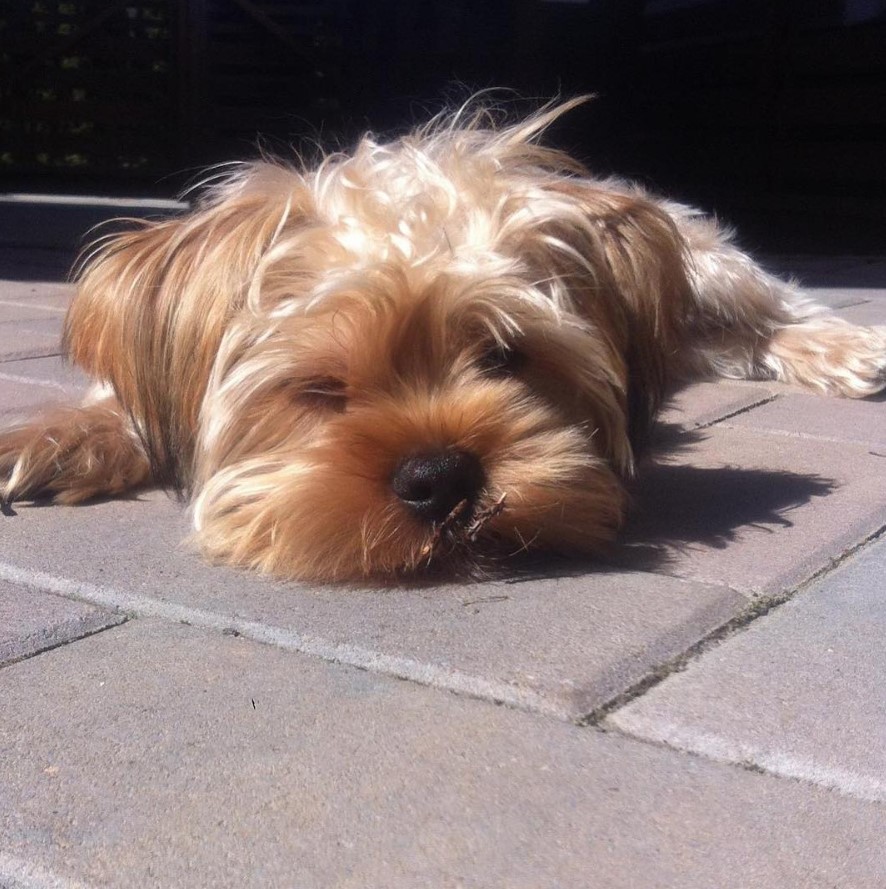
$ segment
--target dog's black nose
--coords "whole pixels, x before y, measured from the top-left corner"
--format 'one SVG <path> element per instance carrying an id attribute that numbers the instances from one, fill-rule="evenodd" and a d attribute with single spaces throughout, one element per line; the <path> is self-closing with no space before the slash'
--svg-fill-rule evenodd
<path id="1" fill-rule="evenodd" d="M 411 456 L 400 463 L 393 476 L 392 487 L 399 498 L 421 517 L 431 521 L 444 521 L 459 503 L 474 500 L 485 482 L 484 473 L 479 459 L 469 451 L 449 450 L 441 452 Z"/>

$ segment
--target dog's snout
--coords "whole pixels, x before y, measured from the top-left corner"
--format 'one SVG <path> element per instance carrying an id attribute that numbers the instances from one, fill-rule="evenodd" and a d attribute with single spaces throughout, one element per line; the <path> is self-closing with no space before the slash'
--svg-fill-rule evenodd
<path id="1" fill-rule="evenodd" d="M 400 499 L 422 518 L 433 521 L 443 521 L 460 502 L 474 500 L 483 486 L 485 479 L 480 460 L 471 452 L 459 450 L 448 450 L 442 452 L 412 456 L 402 461 L 397 468 L 392 479 L 393 490 Z"/>

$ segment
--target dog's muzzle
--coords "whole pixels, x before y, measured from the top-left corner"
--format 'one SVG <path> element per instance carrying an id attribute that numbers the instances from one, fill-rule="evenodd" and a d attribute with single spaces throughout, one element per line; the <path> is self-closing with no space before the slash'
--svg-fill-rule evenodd
<path id="1" fill-rule="evenodd" d="M 409 456 L 400 463 L 394 473 L 391 484 L 396 495 L 415 513 L 422 518 L 432 522 L 443 522 L 459 504 L 465 501 L 471 506 L 485 484 L 485 474 L 479 459 L 471 452 L 460 450 L 447 450 L 441 452 Z"/>

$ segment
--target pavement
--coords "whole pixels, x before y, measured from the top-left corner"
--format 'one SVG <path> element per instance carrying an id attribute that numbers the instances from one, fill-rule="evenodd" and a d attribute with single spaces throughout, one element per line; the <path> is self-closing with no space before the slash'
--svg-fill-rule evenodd
<path id="1" fill-rule="evenodd" d="M 883 889 L 886 881 L 886 414 L 883 398 L 861 402 L 821 398 L 776 384 L 721 382 L 695 385 L 677 396 L 661 418 L 661 449 L 649 460 L 635 494 L 634 517 L 622 543 L 604 565 L 539 565 L 535 573 L 508 581 L 378 590 L 287 584 L 204 564 L 188 544 L 183 506 L 160 491 L 81 507 L 17 506 L 0 520 L 0 888 L 97 887 L 311 887 L 698 889 Z M 59 359 L 58 330 L 72 291 L 56 274 L 66 263 L 58 242 L 28 247 L 0 240 L 0 424 L 82 391 L 83 379 Z M 807 282 L 814 295 L 857 322 L 886 323 L 886 259 L 781 257 L 770 264 Z"/>

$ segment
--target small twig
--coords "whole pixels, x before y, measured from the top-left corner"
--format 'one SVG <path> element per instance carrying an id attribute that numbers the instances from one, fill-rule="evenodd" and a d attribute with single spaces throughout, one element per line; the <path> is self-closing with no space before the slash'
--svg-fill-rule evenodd
<path id="1" fill-rule="evenodd" d="M 506 595 L 495 595 L 493 596 L 489 596 L 468 600 L 462 600 L 462 605 L 466 607 L 478 604 L 491 603 L 509 600 L 510 596 Z"/>
<path id="2" fill-rule="evenodd" d="M 470 525 L 467 527 L 466 534 L 467 539 L 471 542 L 475 542 L 482 528 L 493 519 L 503 512 L 506 507 L 505 503 L 507 494 L 503 493 L 497 502 L 482 510 L 478 511 Z"/>
<path id="3" fill-rule="evenodd" d="M 447 531 L 456 523 L 468 506 L 468 501 L 464 498 L 455 506 L 439 525 L 435 525 L 432 536 L 422 549 L 419 555 L 423 558 L 427 556 L 429 565 L 435 550 L 441 542 L 444 534 Z"/>
<path id="4" fill-rule="evenodd" d="M 478 511 L 470 522 L 462 530 L 456 527 L 469 508 L 469 504 L 466 499 L 459 502 L 450 512 L 442 522 L 435 526 L 431 537 L 421 550 L 419 554 L 422 559 L 426 559 L 429 566 L 436 551 L 448 536 L 450 541 L 455 544 L 461 542 L 474 543 L 485 526 L 506 509 L 506 494 L 502 494 L 496 502 Z"/>

